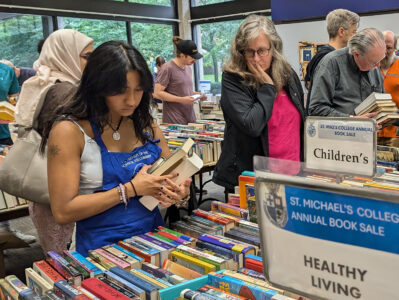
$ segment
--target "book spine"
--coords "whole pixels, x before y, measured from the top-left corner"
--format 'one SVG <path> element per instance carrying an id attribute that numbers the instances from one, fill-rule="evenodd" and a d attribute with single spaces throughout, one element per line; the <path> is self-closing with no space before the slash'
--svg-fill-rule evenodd
<path id="1" fill-rule="evenodd" d="M 115 244 L 113 244 L 112 247 L 117 248 L 115 249 L 119 250 L 129 256 L 135 259 L 140 262 L 140 265 L 143 261 L 144 263 L 144 258 L 141 257 L 121 247 Z"/>
<path id="2" fill-rule="evenodd" d="M 56 264 L 54 260 L 52 258 L 48 258 L 47 257 L 46 262 L 58 272 L 63 277 L 71 284 L 74 284 L 74 280 L 73 277 L 60 266 Z"/>
<path id="3" fill-rule="evenodd" d="M 141 297 L 142 296 L 145 294 L 145 291 L 132 283 L 109 271 L 106 271 L 104 274 L 107 279 L 112 282 L 116 284 L 121 286 L 131 292 Z"/>
<path id="4" fill-rule="evenodd" d="M 52 285 L 50 284 L 31 268 L 27 268 L 25 269 L 26 281 L 27 287 L 33 290 L 40 296 L 44 295 L 45 291 L 52 289 Z"/>
<path id="5" fill-rule="evenodd" d="M 150 263 L 155 264 L 155 256 L 148 254 L 128 243 L 127 242 L 119 241 L 118 244 L 121 247 L 143 258 L 145 261 Z"/>
<path id="6" fill-rule="evenodd" d="M 103 249 L 96 249 L 95 252 L 113 263 L 115 265 L 120 267 L 124 269 L 129 269 L 131 268 L 130 264 L 123 260 L 106 251 Z"/>
<path id="7" fill-rule="evenodd" d="M 130 299 L 136 299 L 136 295 L 120 286 L 111 281 L 107 279 L 103 276 L 98 277 L 98 279 L 104 283 L 117 291 Z"/>
<path id="8" fill-rule="evenodd" d="M 49 251 L 47 254 L 51 257 L 56 265 L 64 270 L 69 274 L 72 276 L 74 284 L 78 286 L 80 286 L 82 279 L 83 276 L 70 264 L 61 256 L 57 253 L 53 251 Z"/>
<path id="9" fill-rule="evenodd" d="M 64 259 L 69 263 L 82 275 L 83 279 L 89 278 L 91 277 L 89 272 L 80 265 L 75 262 L 71 257 L 67 256 L 66 255 Z"/>
<path id="10" fill-rule="evenodd" d="M 8 282 L 7 283 L 3 277 L 1 280 L 0 278 L 0 284 L 1 290 L 3 293 L 5 297 L 5 299 L 3 300 L 18 300 L 18 293 Z"/>
<path id="11" fill-rule="evenodd" d="M 151 297 L 151 292 L 158 289 L 155 286 L 147 282 L 141 278 L 125 270 L 118 267 L 114 267 L 110 269 L 110 271 L 128 281 L 139 287 L 144 290 L 149 300 Z"/>
<path id="12" fill-rule="evenodd" d="M 14 275 L 9 275 L 5 277 L 5 280 L 19 293 L 23 291 L 24 290 L 30 290 L 21 280 Z"/>
<path id="13" fill-rule="evenodd" d="M 41 300 L 41 297 L 32 290 L 30 289 L 26 290 L 24 290 L 19 293 L 19 300 Z"/>
<path id="14" fill-rule="evenodd" d="M 58 281 L 54 283 L 54 291 L 59 297 L 67 299 L 76 299 L 77 295 L 78 296 L 83 294 L 75 288 L 66 281 L 64 280 L 60 281 Z"/>
<path id="15" fill-rule="evenodd" d="M 101 248 L 113 255 L 129 264 L 130 267 L 128 268 L 139 268 L 140 266 L 140 265 L 139 261 L 121 251 L 117 249 L 111 245 L 108 245 Z"/>
<path id="16" fill-rule="evenodd" d="M 45 292 L 45 297 L 46 295 L 49 299 L 54 300 L 60 300 L 64 299 L 58 296 L 57 295 L 53 290 L 49 290 Z"/>
<path id="17" fill-rule="evenodd" d="M 181 244 L 177 242 L 176 242 L 173 240 L 161 235 L 157 233 L 154 233 L 151 232 L 147 233 L 147 234 L 152 236 L 158 239 L 166 242 L 175 247 Z"/>
<path id="18" fill-rule="evenodd" d="M 221 264 L 225 261 L 224 259 L 220 258 L 205 252 L 200 251 L 196 249 L 181 245 L 182 246 L 178 246 L 177 249 L 180 250 L 191 253 L 198 256 L 198 257 L 202 257 L 208 260 L 220 265 Z"/>
<path id="19" fill-rule="evenodd" d="M 193 240 L 193 238 L 180 233 L 164 227 L 160 226 L 157 228 L 168 233 L 178 236 L 178 237 L 190 242 L 194 241 Z"/>
<path id="20" fill-rule="evenodd" d="M 157 245 L 161 246 L 167 249 L 174 248 L 176 247 L 175 243 L 173 244 L 164 240 L 159 238 L 159 236 L 154 234 L 155 233 L 147 233 L 140 236 L 144 238 L 144 236 L 150 239 L 147 240 L 151 241 L 151 240 L 157 243 Z"/>
<path id="21" fill-rule="evenodd" d="M 62 276 L 45 261 L 41 260 L 33 263 L 33 269 L 48 282 L 52 285 L 57 281 L 62 280 L 66 280 Z"/>
<path id="22" fill-rule="evenodd" d="M 128 300 L 129 298 L 116 290 L 110 286 L 100 280 L 96 278 L 90 278 L 83 281 L 82 284 L 83 287 L 92 293 L 96 296 L 103 300 Z"/>
<path id="23" fill-rule="evenodd" d="M 76 289 L 80 291 L 80 292 L 88 297 L 93 300 L 100 300 L 100 298 L 96 297 L 96 296 L 87 290 L 85 289 L 81 286 L 80 287 L 76 287 Z"/>
<path id="24" fill-rule="evenodd" d="M 109 260 L 93 250 L 89 250 L 88 253 L 90 258 L 91 258 L 96 262 L 102 266 L 106 269 L 109 269 L 117 265 L 114 264 L 114 263 Z"/>
<path id="25" fill-rule="evenodd" d="M 138 237 L 149 242 L 150 243 L 162 248 L 164 250 L 159 250 L 161 251 L 168 250 L 175 247 L 169 245 L 166 243 L 160 241 L 150 236 L 144 234 L 142 235 L 136 236 Z"/>
<path id="26" fill-rule="evenodd" d="M 167 281 L 157 277 L 150 273 L 149 273 L 142 269 L 137 269 L 135 270 L 157 281 L 164 285 L 168 286 L 172 286 L 172 284 Z"/>
<path id="27" fill-rule="evenodd" d="M 248 216 L 248 210 L 243 209 L 235 207 L 231 205 L 217 201 L 212 201 L 211 206 L 211 210 L 214 211 L 219 211 L 223 212 L 239 217 L 243 218 L 247 220 Z"/>
<path id="28" fill-rule="evenodd" d="M 95 277 L 96 276 L 101 275 L 103 272 L 97 267 L 76 251 L 68 251 L 73 258 L 82 265 L 83 265 L 88 269 L 92 271 Z"/>
<path id="29" fill-rule="evenodd" d="M 80 270 L 76 267 L 79 266 L 85 270 L 89 275 L 89 277 L 94 277 L 95 275 L 93 271 L 84 264 L 79 261 L 76 257 L 69 252 L 71 251 L 64 250 L 65 258 L 68 261 L 67 257 L 71 259 L 74 263 L 76 268 L 77 268 L 79 272 Z M 69 261 L 70 263 L 72 262 L 70 261 Z"/>

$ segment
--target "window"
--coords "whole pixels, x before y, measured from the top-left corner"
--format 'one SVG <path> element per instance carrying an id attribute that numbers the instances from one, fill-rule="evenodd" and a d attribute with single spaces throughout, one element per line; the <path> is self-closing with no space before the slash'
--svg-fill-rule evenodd
<path id="1" fill-rule="evenodd" d="M 172 0 L 129 0 L 128 2 L 143 4 L 160 5 L 167 6 L 171 6 L 172 4 Z"/>
<path id="2" fill-rule="evenodd" d="M 38 59 L 37 44 L 43 37 L 42 21 L 40 16 L 28 15 L 22 15 L 1 13 L 0 28 L 1 59 L 6 59 L 11 61 L 16 67 L 32 67 L 34 61 Z"/>
<path id="3" fill-rule="evenodd" d="M 231 42 L 235 35 L 242 20 L 235 20 L 233 21 L 227 21 L 197 25 L 195 27 L 195 35 L 197 38 L 197 43 L 199 50 L 203 55 L 202 59 L 197 61 L 197 65 L 199 70 L 199 80 L 207 80 L 211 81 L 211 94 L 221 94 L 221 79 L 222 67 L 229 60 Z"/>
<path id="4" fill-rule="evenodd" d="M 201 6 L 205 5 L 221 3 L 226 2 L 230 2 L 234 0 L 191 0 L 191 5 L 194 6 Z"/>
<path id="5" fill-rule="evenodd" d="M 105 42 L 111 40 L 120 40 L 127 41 L 127 37 L 126 28 L 125 22 L 121 21 L 100 20 L 88 19 L 73 18 L 67 17 L 59 17 L 58 20 L 59 24 L 59 28 L 74 29 L 94 39 L 94 46 L 96 47 Z"/>
<path id="6" fill-rule="evenodd" d="M 136 23 L 132 22 L 131 24 L 132 44 L 139 50 L 146 60 L 151 71 L 153 71 L 153 67 L 155 66 L 155 60 L 157 56 L 163 56 L 167 62 L 174 57 L 174 50 L 172 41 L 173 33 L 173 26 L 165 24 Z"/>

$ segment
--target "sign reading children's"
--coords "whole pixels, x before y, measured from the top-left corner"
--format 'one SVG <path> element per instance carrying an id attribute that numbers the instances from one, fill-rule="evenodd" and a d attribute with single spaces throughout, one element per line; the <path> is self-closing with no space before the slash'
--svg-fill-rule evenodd
<path id="1" fill-rule="evenodd" d="M 374 176 L 376 164 L 375 158 L 376 148 L 376 138 L 375 121 L 371 119 L 339 118 L 326 118 L 308 117 L 305 123 L 305 155 L 306 167 L 310 169 L 315 169 L 335 172 L 352 173 L 359 175 Z"/>

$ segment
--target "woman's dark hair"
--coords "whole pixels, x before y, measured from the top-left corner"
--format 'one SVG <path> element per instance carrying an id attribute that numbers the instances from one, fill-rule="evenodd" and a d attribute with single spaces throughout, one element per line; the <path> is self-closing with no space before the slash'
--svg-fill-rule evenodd
<path id="1" fill-rule="evenodd" d="M 165 58 L 161 56 L 157 56 L 159 57 L 156 57 L 155 64 L 157 66 L 162 66 L 165 62 Z"/>
<path id="2" fill-rule="evenodd" d="M 153 90 L 153 82 L 152 75 L 143 57 L 135 47 L 122 41 L 109 41 L 101 45 L 90 55 L 83 73 L 81 81 L 75 96 L 55 110 L 53 120 L 44 126 L 42 137 L 41 151 L 44 152 L 46 146 L 50 131 L 55 121 L 66 119 L 84 120 L 85 119 L 91 120 L 102 133 L 104 128 L 108 123 L 108 117 L 109 111 L 105 101 L 107 96 L 112 96 L 124 93 L 127 87 L 127 80 L 126 76 L 129 71 L 135 71 L 139 73 L 140 77 L 140 85 L 143 90 L 143 95 L 141 100 L 134 112 L 129 118 L 133 120 L 135 134 L 144 144 L 148 138 L 144 131 L 148 129 L 153 136 L 152 123 L 153 119 L 150 113 L 150 102 Z"/>

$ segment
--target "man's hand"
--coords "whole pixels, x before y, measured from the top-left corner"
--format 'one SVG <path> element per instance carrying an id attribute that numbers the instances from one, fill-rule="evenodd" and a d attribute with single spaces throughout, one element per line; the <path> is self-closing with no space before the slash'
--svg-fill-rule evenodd
<path id="1" fill-rule="evenodd" d="M 184 97 L 180 97 L 181 100 L 180 101 L 181 103 L 186 104 L 191 104 L 196 100 L 192 97 L 190 96 L 186 96 Z"/>

